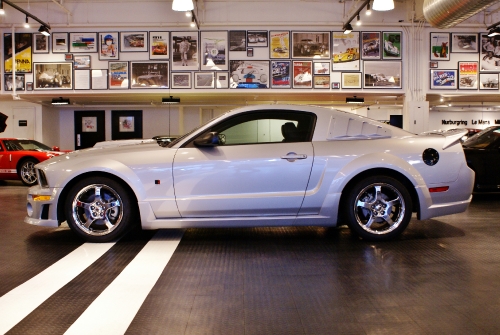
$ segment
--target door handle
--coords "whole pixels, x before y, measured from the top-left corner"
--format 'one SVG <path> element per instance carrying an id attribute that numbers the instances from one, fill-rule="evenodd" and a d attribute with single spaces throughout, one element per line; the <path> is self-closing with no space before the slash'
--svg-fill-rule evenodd
<path id="1" fill-rule="evenodd" d="M 307 157 L 307 155 L 305 154 L 297 154 L 293 152 L 289 152 L 286 156 L 281 156 L 281 159 L 285 159 L 289 161 L 289 162 L 293 162 L 298 159 L 306 159 Z"/>

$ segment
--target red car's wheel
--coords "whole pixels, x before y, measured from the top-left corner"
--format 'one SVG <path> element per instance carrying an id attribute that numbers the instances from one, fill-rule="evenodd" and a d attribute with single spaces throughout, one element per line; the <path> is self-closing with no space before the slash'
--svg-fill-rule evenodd
<path id="1" fill-rule="evenodd" d="M 28 186 L 32 186 L 36 184 L 37 182 L 37 177 L 34 166 L 39 162 L 36 159 L 32 158 L 27 158 L 21 162 L 17 170 L 18 175 L 21 180 L 24 184 Z"/>

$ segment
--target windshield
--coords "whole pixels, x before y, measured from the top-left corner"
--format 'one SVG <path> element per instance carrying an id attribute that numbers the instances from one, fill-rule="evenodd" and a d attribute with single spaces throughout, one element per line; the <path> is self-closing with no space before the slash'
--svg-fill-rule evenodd
<path id="1" fill-rule="evenodd" d="M 8 141 L 4 141 L 4 143 L 8 151 L 12 151 L 29 150 L 33 151 L 34 150 L 38 151 L 43 150 L 51 151 L 52 149 L 49 147 L 39 142 L 32 140 L 6 140 Z"/>
<path id="2" fill-rule="evenodd" d="M 170 148 L 174 146 L 178 143 L 183 140 L 190 135 L 207 124 L 225 115 L 227 113 L 224 113 L 220 115 L 193 129 L 187 133 L 169 143 L 170 144 L 166 147 Z"/>
<path id="3" fill-rule="evenodd" d="M 494 126 L 485 129 L 466 140 L 463 144 L 464 147 L 471 148 L 479 148 L 479 149 L 488 147 L 492 143 L 500 139 L 500 126 Z"/>

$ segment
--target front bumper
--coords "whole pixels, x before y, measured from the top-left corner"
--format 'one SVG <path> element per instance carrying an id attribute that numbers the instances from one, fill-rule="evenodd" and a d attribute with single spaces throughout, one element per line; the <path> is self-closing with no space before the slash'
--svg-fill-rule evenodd
<path id="1" fill-rule="evenodd" d="M 62 189 L 58 188 L 43 188 L 38 185 L 36 185 L 28 189 L 27 202 L 27 215 L 24 220 L 24 222 L 34 225 L 49 227 L 58 227 L 60 223 L 57 217 L 57 205 L 59 196 Z M 49 200 L 34 200 L 38 196 L 49 196 Z"/>

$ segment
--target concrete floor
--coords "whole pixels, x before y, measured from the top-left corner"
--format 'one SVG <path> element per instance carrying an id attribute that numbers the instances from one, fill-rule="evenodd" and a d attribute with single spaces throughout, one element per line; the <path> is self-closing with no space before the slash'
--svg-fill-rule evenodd
<path id="1" fill-rule="evenodd" d="M 87 265 L 83 262 L 90 255 L 80 256 L 74 254 L 83 247 L 91 247 L 77 239 L 66 226 L 56 229 L 31 226 L 24 223 L 26 188 L 18 182 L 0 182 L 0 333 L 11 334 L 194 334 L 500 334 L 500 195 L 476 195 L 467 212 L 424 221 L 413 220 L 404 234 L 398 240 L 382 243 L 369 243 L 354 238 L 346 228 L 333 229 L 309 227 L 238 229 L 190 229 L 183 231 L 145 231 L 125 238 L 110 246 Z M 155 262 L 167 253 L 144 252 L 150 246 L 162 248 L 173 239 L 170 235 L 179 236 L 180 242 L 165 266 Z M 103 292 L 128 276 L 134 285 L 118 291 L 123 295 L 113 297 Z M 53 281 L 43 276 L 61 264 L 66 264 Z M 150 288 L 146 286 L 152 275 L 144 274 L 158 265 L 158 279 L 154 278 Z M 72 266 L 81 266 L 81 271 L 72 278 L 63 279 Z M 134 260 L 148 264 L 142 271 L 126 271 L 134 265 Z M 40 293 L 47 291 L 54 283 L 61 285 L 46 297 L 35 297 Z M 145 291 L 142 298 L 132 303 L 124 298 L 140 296 L 140 290 Z M 22 289 L 34 281 L 38 283 L 31 291 Z M 96 306 L 101 305 L 101 312 L 90 313 Z M 63 263 L 69 257 L 76 257 L 77 261 Z M 91 326 L 103 325 L 100 332 Z M 120 316 L 117 323 L 113 315 Z"/>

